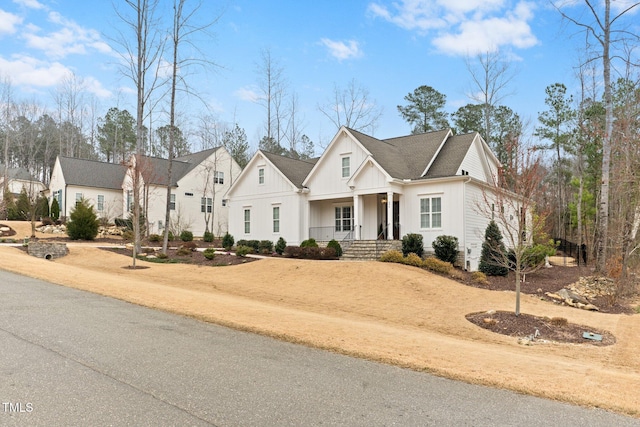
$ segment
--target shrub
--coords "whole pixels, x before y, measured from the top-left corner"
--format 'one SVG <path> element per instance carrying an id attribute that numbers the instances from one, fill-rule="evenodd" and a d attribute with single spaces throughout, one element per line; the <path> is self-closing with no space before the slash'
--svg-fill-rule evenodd
<path id="1" fill-rule="evenodd" d="M 116 218 L 115 217 L 114 222 L 117 227 L 125 227 L 128 229 L 132 230 L 132 228 L 131 224 L 128 220 L 121 218 Z M 52 206 L 52 210 L 53 212 L 53 208 Z"/>
<path id="2" fill-rule="evenodd" d="M 402 252 L 395 250 L 389 250 L 382 254 L 381 258 L 380 256 L 380 261 L 384 262 L 403 263 L 404 259 Z"/>
<path id="3" fill-rule="evenodd" d="M 413 266 L 418 267 L 422 267 L 423 265 L 423 261 L 421 257 L 414 253 L 409 253 L 403 260 L 404 264 Z"/>
<path id="4" fill-rule="evenodd" d="M 190 241 L 188 241 L 181 244 L 180 248 L 184 248 L 190 250 L 190 251 L 194 251 L 197 249 L 197 245 L 196 242 Z"/>
<path id="5" fill-rule="evenodd" d="M 323 260 L 332 259 L 336 259 L 336 254 L 335 249 L 331 248 L 309 247 L 287 246 L 284 251 L 284 256 L 292 258 L 308 259 Z"/>
<path id="6" fill-rule="evenodd" d="M 502 235 L 496 223 L 492 220 L 488 225 L 485 234 L 485 239 L 482 246 L 481 256 L 479 266 L 479 270 L 489 276 L 506 276 L 508 273 L 508 268 L 504 265 L 506 252 L 505 247 L 502 241 Z"/>
<path id="7" fill-rule="evenodd" d="M 70 239 L 75 240 L 94 240 L 98 233 L 99 227 L 99 222 L 96 214 L 92 207 L 87 200 L 83 199 L 79 202 L 78 202 L 71 212 L 66 231 Z"/>
<path id="8" fill-rule="evenodd" d="M 286 242 L 281 236 L 276 243 L 275 248 L 275 252 L 279 254 L 280 255 L 282 255 L 285 250 L 286 246 Z"/>
<path id="9" fill-rule="evenodd" d="M 254 253 L 259 251 L 259 241 L 257 240 L 246 240 L 242 239 L 237 242 L 237 246 L 247 246 L 251 248 L 252 248 Z"/>
<path id="10" fill-rule="evenodd" d="M 260 240 L 258 244 L 258 253 L 265 254 L 271 254 L 273 251 L 273 242 L 269 240 Z"/>
<path id="11" fill-rule="evenodd" d="M 208 231 L 205 231 L 203 235 L 203 241 L 209 243 L 213 242 L 214 238 L 214 234 Z"/>
<path id="12" fill-rule="evenodd" d="M 59 219 L 60 213 L 60 207 L 57 198 L 53 198 L 52 205 L 51 203 L 50 215 L 52 220 L 55 221 Z"/>
<path id="13" fill-rule="evenodd" d="M 457 237 L 445 235 L 437 236 L 434 242 L 432 242 L 432 246 L 434 249 L 435 255 L 439 260 L 453 264 L 457 261 L 458 251 L 458 245 L 459 245 Z"/>
<path id="14" fill-rule="evenodd" d="M 487 277 L 483 272 L 479 271 L 476 271 L 472 273 L 471 277 L 473 281 L 479 284 L 486 285 L 490 284 L 487 278 Z"/>
<path id="15" fill-rule="evenodd" d="M 184 242 L 189 242 L 193 241 L 193 234 L 191 231 L 185 230 L 180 233 L 180 239 Z"/>
<path id="16" fill-rule="evenodd" d="M 189 248 L 182 246 L 176 251 L 176 252 L 178 256 L 191 256 L 192 252 L 193 251 Z"/>
<path id="17" fill-rule="evenodd" d="M 213 260 L 215 257 L 215 249 L 213 248 L 208 248 L 203 251 L 203 253 L 204 257 L 209 260 Z"/>
<path id="18" fill-rule="evenodd" d="M 171 231 L 169 231 L 168 234 L 168 241 L 173 241 L 175 240 L 175 236 L 173 232 Z"/>
<path id="19" fill-rule="evenodd" d="M 556 326 L 563 327 L 568 325 L 568 321 L 566 318 L 560 317 L 554 317 L 549 320 L 549 323 Z"/>
<path id="20" fill-rule="evenodd" d="M 122 239 L 126 241 L 133 241 L 134 237 L 134 234 L 132 230 L 124 230 L 122 234 Z"/>
<path id="21" fill-rule="evenodd" d="M 156 242 L 156 243 L 161 241 L 163 237 L 157 234 L 150 234 L 148 239 L 150 243 L 151 242 Z"/>
<path id="22" fill-rule="evenodd" d="M 318 245 L 315 239 L 314 238 L 310 238 L 301 242 L 300 246 L 301 248 L 312 247 L 318 247 Z"/>
<path id="23" fill-rule="evenodd" d="M 222 246 L 228 251 L 233 247 L 234 243 L 234 239 L 232 235 L 231 235 L 227 232 L 223 237 L 222 242 Z"/>
<path id="24" fill-rule="evenodd" d="M 453 266 L 450 262 L 446 262 L 436 258 L 430 257 L 425 259 L 423 263 L 423 267 L 424 267 L 431 271 L 438 273 L 445 274 L 449 274 L 453 270 Z"/>
<path id="25" fill-rule="evenodd" d="M 156 257 L 159 259 L 167 259 L 168 257 L 168 255 L 166 253 L 160 252 L 156 254 Z"/>
<path id="26" fill-rule="evenodd" d="M 337 257 L 343 256 L 342 255 L 343 251 L 342 250 L 340 243 L 338 242 L 334 239 L 333 239 L 329 241 L 327 245 L 328 248 L 333 248 L 335 251 Z"/>
<path id="27" fill-rule="evenodd" d="M 253 248 L 245 245 L 241 245 L 236 248 L 236 255 L 240 257 L 244 257 L 248 254 L 254 253 L 254 252 Z"/>
<path id="28" fill-rule="evenodd" d="M 53 225 L 54 223 L 54 221 L 49 217 L 44 217 L 41 222 L 43 226 L 44 224 L 45 226 L 49 225 Z"/>
<path id="29" fill-rule="evenodd" d="M 416 254 L 418 257 L 422 257 L 424 252 L 423 237 L 421 234 L 411 233 L 404 236 L 402 240 L 402 250 L 404 257 L 412 253 Z"/>

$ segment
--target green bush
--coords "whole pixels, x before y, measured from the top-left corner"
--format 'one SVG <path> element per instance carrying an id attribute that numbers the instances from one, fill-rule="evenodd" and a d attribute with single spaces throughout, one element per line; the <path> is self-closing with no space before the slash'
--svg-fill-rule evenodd
<path id="1" fill-rule="evenodd" d="M 418 267 L 423 267 L 423 261 L 421 257 L 414 253 L 409 253 L 403 260 L 404 264 L 413 266 Z"/>
<path id="2" fill-rule="evenodd" d="M 269 240 L 261 240 L 258 245 L 258 253 L 265 254 L 271 254 L 273 251 L 273 242 Z"/>
<path id="3" fill-rule="evenodd" d="M 168 241 L 173 241 L 175 240 L 175 236 L 173 232 L 171 231 L 169 231 L 168 234 Z"/>
<path id="4" fill-rule="evenodd" d="M 328 248 L 333 248 L 335 251 L 337 257 L 343 256 L 342 255 L 343 251 L 342 250 L 340 243 L 338 242 L 334 239 L 333 239 L 329 241 L 327 245 Z"/>
<path id="5" fill-rule="evenodd" d="M 436 256 L 439 260 L 453 264 L 457 261 L 458 251 L 458 241 L 457 237 L 445 235 L 441 235 L 436 238 L 432 245 Z"/>
<path id="6" fill-rule="evenodd" d="M 402 252 L 395 250 L 389 250 L 382 254 L 381 258 L 380 256 L 380 261 L 384 262 L 403 263 L 404 259 Z"/>
<path id="7" fill-rule="evenodd" d="M 309 259 L 321 260 L 336 259 L 336 254 L 333 248 L 328 248 L 313 247 L 291 246 L 287 246 L 284 251 L 284 256 L 292 258 Z"/>
<path id="8" fill-rule="evenodd" d="M 214 234 L 208 231 L 205 231 L 203 235 L 203 241 L 209 243 L 213 242 L 214 238 Z"/>
<path id="9" fill-rule="evenodd" d="M 203 251 L 203 253 L 204 257 L 209 260 L 213 260 L 215 257 L 215 249 L 213 248 L 208 248 Z"/>
<path id="10" fill-rule="evenodd" d="M 505 264 L 506 258 L 506 250 L 502 240 L 502 236 L 497 224 L 492 219 L 485 230 L 485 239 L 482 245 L 481 258 L 480 256 L 479 270 L 489 276 L 506 276 L 508 273 L 508 269 Z"/>
<path id="11" fill-rule="evenodd" d="M 51 206 L 50 213 L 51 219 L 56 222 L 59 218 L 60 214 L 60 207 L 57 198 L 53 198 L 53 199 Z"/>
<path id="12" fill-rule="evenodd" d="M 453 266 L 450 262 L 446 262 L 436 258 L 431 257 L 423 260 L 423 267 L 427 269 L 437 273 L 448 274 L 453 270 Z"/>
<path id="13" fill-rule="evenodd" d="M 315 239 L 314 238 L 310 238 L 301 242 L 300 246 L 301 248 L 314 247 L 318 247 L 318 245 Z"/>
<path id="14" fill-rule="evenodd" d="M 157 234 L 150 234 L 148 239 L 150 243 L 151 242 L 156 242 L 156 243 L 161 241 L 163 237 Z"/>
<path id="15" fill-rule="evenodd" d="M 191 256 L 193 251 L 190 248 L 182 246 L 176 251 L 176 254 L 179 256 Z"/>
<path id="16" fill-rule="evenodd" d="M 241 245 L 236 248 L 236 255 L 240 257 L 244 257 L 248 254 L 254 253 L 254 249 L 251 247 L 245 245 Z"/>
<path id="17" fill-rule="evenodd" d="M 279 254 L 280 255 L 282 255 L 287 245 L 285 240 L 281 237 L 280 237 L 276 243 L 275 248 L 275 252 Z"/>
<path id="18" fill-rule="evenodd" d="M 162 252 L 160 252 L 156 254 L 156 257 L 159 259 L 167 259 L 168 257 L 168 255 Z"/>
<path id="19" fill-rule="evenodd" d="M 134 239 L 134 234 L 132 230 L 124 230 L 122 234 L 122 239 L 126 241 L 133 241 Z"/>
<path id="20" fill-rule="evenodd" d="M 242 239 L 237 242 L 237 246 L 247 246 L 251 248 L 252 248 L 254 253 L 259 251 L 259 241 L 257 240 L 246 240 Z"/>
<path id="21" fill-rule="evenodd" d="M 235 242 L 234 241 L 234 237 L 227 232 L 223 237 L 222 241 L 222 245 L 225 250 L 229 251 L 233 246 Z"/>
<path id="22" fill-rule="evenodd" d="M 70 219 L 67 224 L 67 234 L 71 240 L 94 240 L 98 233 L 99 227 L 99 222 L 96 214 L 91 205 L 83 198 L 72 210 L 70 214 Z"/>
<path id="23" fill-rule="evenodd" d="M 180 233 L 180 239 L 184 242 L 189 242 L 193 241 L 193 234 L 191 231 L 185 230 Z"/>
<path id="24" fill-rule="evenodd" d="M 415 233 L 411 233 L 404 236 L 402 240 L 402 252 L 404 256 L 408 256 L 411 252 L 421 258 L 424 252 L 423 235 Z"/>

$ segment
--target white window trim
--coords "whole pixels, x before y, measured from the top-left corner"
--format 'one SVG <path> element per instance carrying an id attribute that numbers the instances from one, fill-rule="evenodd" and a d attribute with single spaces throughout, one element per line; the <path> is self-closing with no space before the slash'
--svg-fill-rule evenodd
<path id="1" fill-rule="evenodd" d="M 438 193 L 434 194 L 422 194 L 418 195 L 418 205 L 419 225 L 419 229 L 424 231 L 443 230 L 443 208 L 444 204 L 443 202 L 444 198 L 443 193 Z M 440 212 L 436 212 L 440 214 L 440 226 L 436 227 L 433 227 L 433 216 L 434 212 L 432 212 L 432 200 L 438 198 L 440 199 Z M 428 211 L 429 219 L 429 227 L 422 227 L 422 214 L 421 199 L 429 199 L 429 213 Z"/>

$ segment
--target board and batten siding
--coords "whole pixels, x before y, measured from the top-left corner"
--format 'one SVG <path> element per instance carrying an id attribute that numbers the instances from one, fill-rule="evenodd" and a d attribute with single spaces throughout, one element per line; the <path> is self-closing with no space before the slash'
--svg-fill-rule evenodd
<path id="1" fill-rule="evenodd" d="M 423 235 L 424 248 L 428 251 L 434 251 L 431 245 L 437 236 L 444 235 L 452 235 L 463 241 L 464 235 L 464 199 L 462 195 L 463 185 L 463 180 L 441 181 L 418 186 L 414 185 L 406 187 L 403 195 L 404 201 L 401 205 L 401 210 L 400 214 L 402 227 L 401 234 L 416 233 Z M 440 197 L 442 204 L 441 227 L 422 230 L 420 220 L 420 199 L 426 197 Z"/>
<path id="2" fill-rule="evenodd" d="M 354 140 L 344 132 L 341 132 L 337 139 L 330 146 L 317 165 L 308 179 L 307 186 L 309 189 L 309 200 L 328 198 L 337 198 L 350 196 L 353 193 L 347 184 L 353 173 L 357 170 L 367 157 L 367 153 L 362 148 L 360 144 Z M 350 161 L 350 172 L 348 177 L 342 177 L 342 157 L 349 157 Z"/>
<path id="3" fill-rule="evenodd" d="M 475 272 L 478 268 L 485 231 L 490 221 L 486 212 L 488 212 L 491 207 L 485 206 L 487 203 L 484 198 L 483 191 L 478 185 L 471 183 L 467 183 L 465 189 L 465 204 L 467 207 L 464 220 L 465 224 L 465 230 L 464 243 L 460 242 L 460 250 L 464 250 L 467 264 L 465 268 Z M 484 213 L 482 209 L 488 209 Z"/>

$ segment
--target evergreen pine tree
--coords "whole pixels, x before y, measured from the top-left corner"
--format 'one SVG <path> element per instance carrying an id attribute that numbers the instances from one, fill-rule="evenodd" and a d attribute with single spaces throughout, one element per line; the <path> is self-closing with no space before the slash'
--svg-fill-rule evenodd
<path id="1" fill-rule="evenodd" d="M 94 240 L 98 233 L 99 229 L 99 221 L 93 207 L 83 198 L 70 213 L 70 219 L 67 225 L 67 233 L 70 239 L 75 240 Z"/>
<path id="2" fill-rule="evenodd" d="M 482 245 L 481 259 L 479 265 L 479 270 L 489 276 L 506 276 L 508 273 L 508 269 L 505 263 L 507 258 L 506 255 L 506 251 L 499 228 L 493 219 L 486 228 L 485 235 L 485 240 Z"/>

